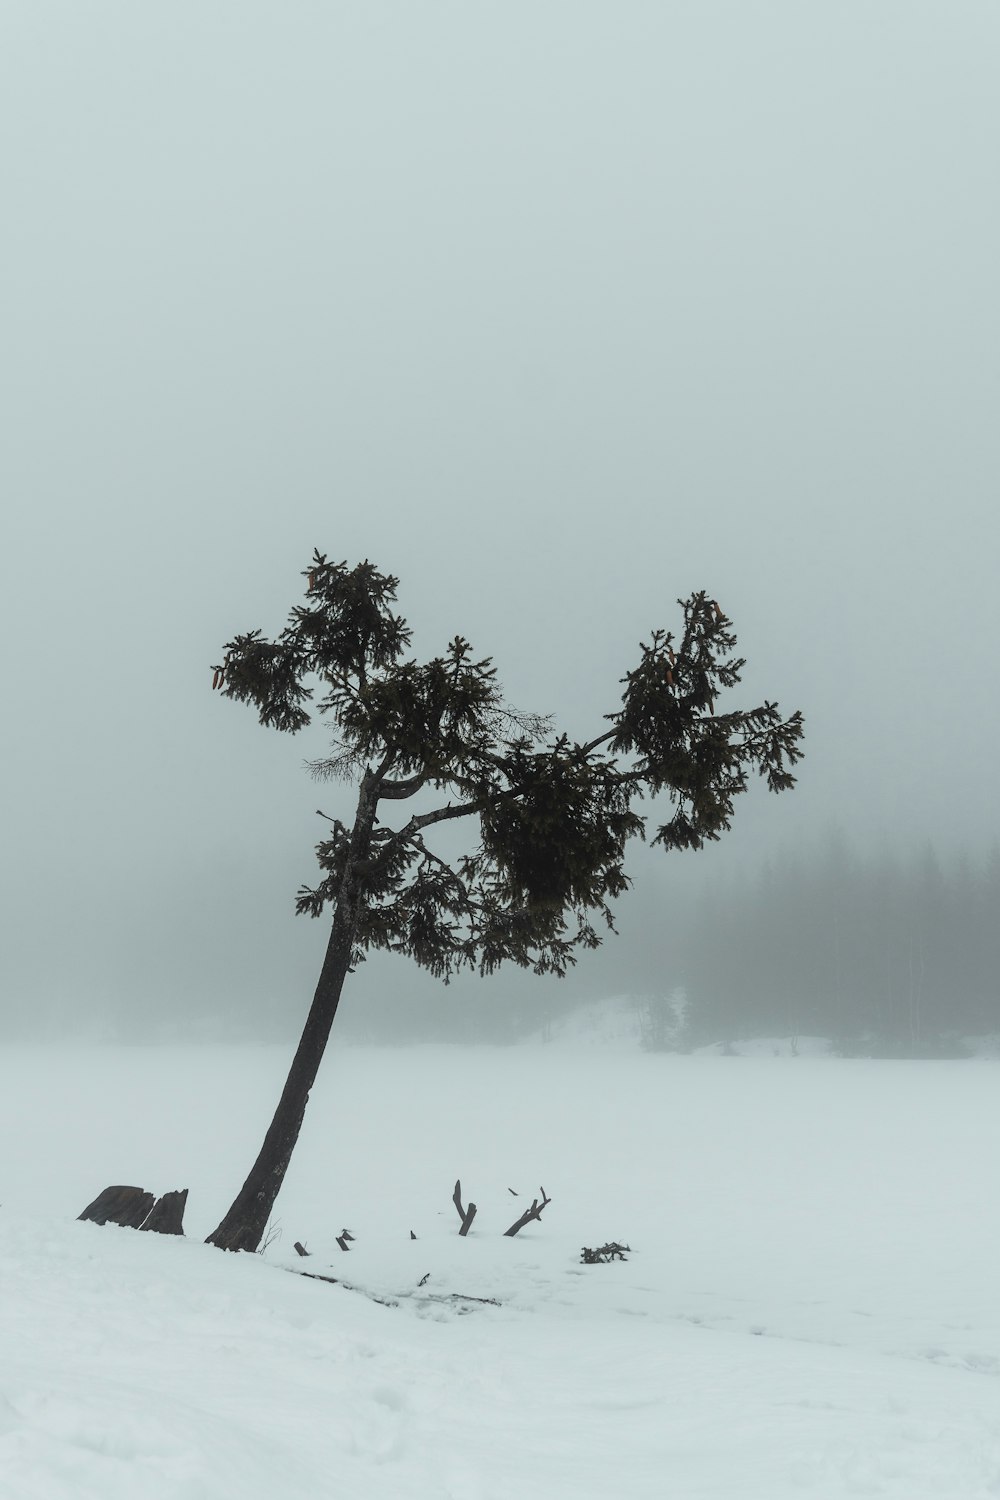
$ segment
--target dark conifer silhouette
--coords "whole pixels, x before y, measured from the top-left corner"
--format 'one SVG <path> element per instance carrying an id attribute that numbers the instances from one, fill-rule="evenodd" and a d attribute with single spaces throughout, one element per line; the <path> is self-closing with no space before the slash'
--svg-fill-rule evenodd
<path id="1" fill-rule="evenodd" d="M 332 908 L 331 932 L 315 996 L 274 1117 L 246 1183 L 209 1241 L 223 1248 L 254 1250 L 258 1247 L 293 1151 L 347 974 L 373 948 L 404 954 L 443 980 L 465 967 L 487 974 L 506 961 L 544 973 L 564 974 L 580 949 L 594 949 L 614 926 L 611 902 L 629 887 L 623 864 L 628 840 L 645 836 L 646 821 L 634 808 L 643 797 L 666 793 L 674 809 L 651 840 L 667 849 L 697 849 L 729 828 L 735 801 L 756 771 L 776 793 L 792 787 L 802 729 L 800 713 L 783 720 L 772 701 L 748 710 L 715 712 L 719 694 L 739 683 L 743 661 L 731 655 L 736 643 L 729 618 L 703 591 L 684 601 L 680 636 L 656 629 L 625 678 L 620 707 L 605 717 L 606 727 L 585 743 L 554 732 L 546 717 L 518 712 L 505 703 L 491 658 L 476 659 L 467 640 L 456 636 L 443 655 L 422 663 L 407 657 L 411 631 L 393 609 L 398 581 L 366 561 L 352 568 L 316 553 L 306 573 L 306 596 L 273 642 L 256 630 L 229 641 L 212 682 L 225 696 L 253 704 L 263 725 L 293 734 L 321 714 L 335 731 L 332 753 L 311 768 L 319 775 L 354 781 L 359 790 L 352 824 L 335 821 L 317 851 L 323 879 L 298 893 L 297 910 L 315 917 Z M 437 825 L 468 818 L 476 832 L 468 854 L 446 859 L 427 840 Z M 418 812 L 393 818 L 397 806 L 415 798 Z"/>

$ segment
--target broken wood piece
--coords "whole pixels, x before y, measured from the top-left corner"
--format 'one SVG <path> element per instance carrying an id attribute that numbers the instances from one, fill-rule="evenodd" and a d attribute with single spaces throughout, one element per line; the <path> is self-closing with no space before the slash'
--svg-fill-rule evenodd
<path id="1" fill-rule="evenodd" d="M 93 1222 L 99 1225 L 114 1223 L 124 1227 L 138 1228 L 147 1217 L 154 1204 L 154 1195 L 136 1186 L 115 1185 L 107 1187 L 79 1216 L 77 1220 Z"/>
<path id="2" fill-rule="evenodd" d="M 461 1184 L 459 1178 L 456 1182 L 453 1197 L 453 1202 L 458 1212 L 462 1222 L 459 1232 L 460 1238 L 467 1235 L 477 1212 L 477 1205 L 470 1201 L 467 1209 L 463 1208 L 461 1200 Z"/>
<path id="3" fill-rule="evenodd" d="M 154 1204 L 148 1215 L 139 1227 L 144 1231 L 183 1236 L 182 1221 L 188 1195 L 188 1189 L 171 1191 L 161 1196 Z"/>
<path id="4" fill-rule="evenodd" d="M 544 1187 L 540 1188 L 541 1196 L 541 1203 L 537 1198 L 533 1200 L 531 1205 L 518 1220 L 505 1231 L 505 1237 L 513 1237 L 529 1222 L 540 1219 L 542 1211 L 552 1201 L 545 1193 Z"/>
<path id="5" fill-rule="evenodd" d="M 348 1238 L 353 1238 L 344 1233 L 337 1237 L 336 1242 L 343 1252 L 349 1252 Z"/>
<path id="6" fill-rule="evenodd" d="M 300 1257 L 306 1257 L 310 1254 L 301 1242 L 295 1241 L 293 1247 Z"/>

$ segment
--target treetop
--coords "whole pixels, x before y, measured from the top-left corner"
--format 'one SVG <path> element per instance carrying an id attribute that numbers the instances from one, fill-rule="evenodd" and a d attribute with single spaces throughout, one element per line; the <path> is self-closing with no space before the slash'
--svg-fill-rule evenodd
<path id="1" fill-rule="evenodd" d="M 261 724 L 294 734 L 320 714 L 334 730 L 331 754 L 311 767 L 315 774 L 353 779 L 360 787 L 354 828 L 337 820 L 316 850 L 324 879 L 298 892 L 297 909 L 316 916 L 360 882 L 364 892 L 355 939 L 356 961 L 373 947 L 403 952 L 444 979 L 464 965 L 488 972 L 505 961 L 562 974 L 580 949 L 600 944 L 598 926 L 614 929 L 611 902 L 627 889 L 624 855 L 629 839 L 646 837 L 646 822 L 634 803 L 664 794 L 674 809 L 651 840 L 665 848 L 698 849 L 730 827 L 736 799 L 756 771 L 776 793 L 795 784 L 791 769 L 801 756 L 802 714 L 782 718 L 776 703 L 715 711 L 719 698 L 739 684 L 744 661 L 733 654 L 737 636 L 721 607 L 702 590 L 679 602 L 684 620 L 677 636 L 658 628 L 622 680 L 621 705 L 604 716 L 607 727 L 585 743 L 554 732 L 550 717 L 518 711 L 506 703 L 491 657 L 477 658 L 465 637 L 455 636 L 442 654 L 424 662 L 407 657 L 411 629 L 393 610 L 398 580 L 366 561 L 351 568 L 316 552 L 305 574 L 306 598 L 273 641 L 257 630 L 233 637 L 213 675 L 213 687 L 256 708 Z M 462 858 L 446 860 L 426 842 L 435 825 L 467 818 L 477 827 L 477 842 Z M 425 809 L 394 827 L 383 821 L 386 807 L 432 791 L 446 799 Z"/>

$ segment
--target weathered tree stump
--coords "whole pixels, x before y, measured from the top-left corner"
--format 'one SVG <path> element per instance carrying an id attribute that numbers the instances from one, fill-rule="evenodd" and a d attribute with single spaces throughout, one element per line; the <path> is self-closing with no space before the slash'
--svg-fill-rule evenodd
<path id="1" fill-rule="evenodd" d="M 156 1201 L 154 1194 L 134 1186 L 115 1185 L 107 1188 L 78 1216 L 79 1220 L 92 1222 L 102 1225 L 109 1223 L 167 1234 L 183 1235 L 182 1220 L 188 1194 L 187 1189 L 168 1192 Z"/>
<path id="2" fill-rule="evenodd" d="M 82 1221 L 90 1221 L 100 1225 L 114 1223 L 124 1227 L 138 1228 L 147 1217 L 154 1203 L 154 1195 L 134 1186 L 117 1185 L 107 1187 L 77 1218 Z"/>
<path id="3" fill-rule="evenodd" d="M 174 1235 L 183 1235 L 182 1221 L 188 1194 L 188 1189 L 167 1192 L 157 1200 L 143 1223 L 139 1226 L 142 1230 Z"/>

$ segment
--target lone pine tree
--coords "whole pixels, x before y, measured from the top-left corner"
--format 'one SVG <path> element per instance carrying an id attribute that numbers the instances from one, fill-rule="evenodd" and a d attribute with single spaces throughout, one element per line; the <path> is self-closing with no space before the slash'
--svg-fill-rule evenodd
<path id="1" fill-rule="evenodd" d="M 704 591 L 680 602 L 684 620 L 678 636 L 656 629 L 625 678 L 620 706 L 605 716 L 605 727 L 582 744 L 553 731 L 549 718 L 517 712 L 505 703 L 491 658 L 476 659 L 467 640 L 457 635 L 444 654 L 424 663 L 406 657 L 412 632 L 393 610 L 398 580 L 365 561 L 352 568 L 316 553 L 305 574 L 306 596 L 274 641 L 255 630 L 230 640 L 212 682 L 225 696 L 253 704 L 262 725 L 294 734 L 318 714 L 334 729 L 331 755 L 311 767 L 317 774 L 351 780 L 359 790 L 352 824 L 335 821 L 316 851 L 323 878 L 298 892 L 297 911 L 317 917 L 332 909 L 331 932 L 313 1001 L 270 1127 L 245 1183 L 209 1242 L 226 1249 L 257 1249 L 290 1160 L 348 973 L 374 948 L 404 954 L 445 981 L 464 967 L 488 974 L 505 962 L 560 975 L 614 926 L 611 902 L 629 887 L 623 861 L 629 839 L 646 835 L 646 820 L 634 807 L 643 798 L 665 793 L 673 810 L 651 840 L 666 849 L 698 849 L 730 827 L 735 801 L 756 771 L 776 793 L 791 788 L 803 728 L 799 712 L 783 720 L 775 703 L 718 713 L 717 700 L 741 679 L 731 621 Z M 445 858 L 428 840 L 439 825 L 464 819 L 475 829 L 466 854 Z M 396 809 L 417 797 L 411 816 Z"/>

